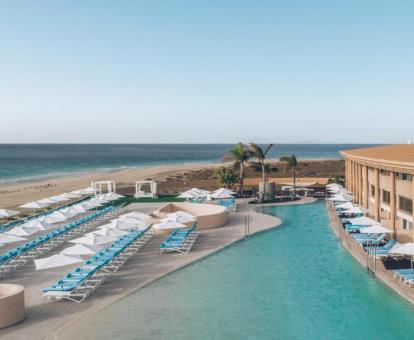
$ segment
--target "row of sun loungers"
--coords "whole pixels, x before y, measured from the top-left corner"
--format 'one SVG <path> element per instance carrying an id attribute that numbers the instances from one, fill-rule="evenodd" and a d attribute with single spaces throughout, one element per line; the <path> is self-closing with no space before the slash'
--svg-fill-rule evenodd
<path id="1" fill-rule="evenodd" d="M 71 239 L 78 236 L 88 230 L 95 227 L 99 223 L 109 218 L 114 214 L 113 207 L 108 207 L 103 209 L 54 230 L 44 235 L 40 236 L 25 244 L 17 247 L 1 255 L 0 256 L 0 277 L 23 266 L 34 259 L 43 255 L 51 251 L 64 244 Z"/>
<path id="2" fill-rule="evenodd" d="M 32 220 L 45 216 L 49 215 L 55 212 L 56 211 L 78 204 L 87 200 L 92 199 L 90 198 L 92 197 L 88 196 L 69 203 L 43 212 L 32 215 L 23 219 L 21 219 L 7 223 L 4 224 L 0 224 L 0 231 L 3 232 L 25 223 Z"/>
<path id="3" fill-rule="evenodd" d="M 186 253 L 190 251 L 198 235 L 197 226 L 195 222 L 192 227 L 188 229 L 178 229 L 172 232 L 168 238 L 160 245 L 160 253 L 171 251 L 174 251 L 182 253 Z"/>
<path id="4" fill-rule="evenodd" d="M 91 294 L 113 273 L 119 270 L 131 256 L 133 256 L 149 239 L 151 235 L 149 228 L 143 231 L 132 231 L 128 234 L 121 237 L 110 245 L 93 256 L 89 259 L 80 267 L 69 273 L 57 282 L 51 287 L 43 290 L 44 294 L 42 298 L 51 300 L 58 299 L 65 299 L 76 302 L 82 302 Z"/>

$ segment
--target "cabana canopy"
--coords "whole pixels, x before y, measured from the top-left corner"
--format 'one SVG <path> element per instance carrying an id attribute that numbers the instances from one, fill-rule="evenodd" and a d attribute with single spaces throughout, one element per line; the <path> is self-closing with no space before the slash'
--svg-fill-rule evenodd
<path id="1" fill-rule="evenodd" d="M 374 225 L 366 227 L 360 229 L 360 233 L 369 234 L 382 234 L 393 233 L 393 231 L 381 225 L 377 224 L 378 225 Z"/>
<path id="2" fill-rule="evenodd" d="M 104 188 L 106 187 L 108 193 L 115 193 L 116 191 L 116 183 L 113 181 L 107 180 L 103 180 L 105 181 L 99 181 L 93 182 L 91 183 L 91 187 L 94 191 L 95 195 L 96 194 L 102 195 L 102 188 Z"/>
<path id="3" fill-rule="evenodd" d="M 137 198 L 141 198 L 148 197 L 153 199 L 157 197 L 157 182 L 156 182 L 152 180 L 140 180 L 135 182 L 135 193 L 134 197 Z M 148 192 L 143 191 L 142 188 L 144 186 L 149 186 L 150 191 Z"/>

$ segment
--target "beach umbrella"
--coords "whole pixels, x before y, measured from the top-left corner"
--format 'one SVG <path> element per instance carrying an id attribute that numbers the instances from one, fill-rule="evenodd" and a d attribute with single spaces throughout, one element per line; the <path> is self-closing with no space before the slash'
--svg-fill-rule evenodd
<path id="1" fill-rule="evenodd" d="M 188 226 L 184 224 L 172 221 L 164 221 L 155 224 L 151 227 L 157 230 L 164 230 L 175 229 L 188 228 Z"/>
<path id="2" fill-rule="evenodd" d="M 43 222 L 50 224 L 53 224 L 62 222 L 67 220 L 67 218 L 62 214 L 61 214 L 57 211 L 54 212 L 54 213 L 47 215 L 41 217 L 36 220 Z"/>
<path id="3" fill-rule="evenodd" d="M 87 234 L 83 237 L 68 241 L 72 243 L 77 243 L 92 246 L 94 247 L 109 243 L 115 240 L 114 238 L 96 234 L 92 233 L 91 234 Z"/>
<path id="4" fill-rule="evenodd" d="M 212 194 L 216 193 L 220 193 L 221 192 L 226 193 L 230 195 L 234 195 L 238 194 L 234 191 L 227 188 L 221 187 L 223 188 L 220 188 L 212 192 Z"/>
<path id="5" fill-rule="evenodd" d="M 335 195 L 327 199 L 327 200 L 331 201 L 340 202 L 346 202 L 351 201 L 343 196 L 344 195 L 338 194 L 340 195 Z"/>
<path id="6" fill-rule="evenodd" d="M 68 219 L 73 217 L 78 214 L 75 212 L 70 212 L 66 209 L 68 208 L 63 208 L 65 209 L 61 209 L 57 211 L 56 212 L 56 213 L 63 217 L 67 218 Z"/>
<path id="7" fill-rule="evenodd" d="M 20 212 L 15 210 L 7 209 L 0 209 L 0 217 L 4 218 L 6 217 L 10 217 L 20 214 Z"/>
<path id="8" fill-rule="evenodd" d="M 50 199 L 55 200 L 53 201 L 60 202 L 69 201 L 70 199 L 66 197 L 62 194 L 60 195 L 58 195 L 50 197 Z"/>
<path id="9" fill-rule="evenodd" d="M 81 205 L 86 209 L 89 210 L 95 209 L 100 206 L 102 206 L 102 203 L 98 202 L 95 200 L 91 201 L 89 201 Z"/>
<path id="10" fill-rule="evenodd" d="M 360 217 L 354 218 L 353 218 L 346 220 L 353 225 L 365 226 L 374 225 L 378 224 L 378 222 L 372 219 L 365 216 Z"/>
<path id="11" fill-rule="evenodd" d="M 25 236 L 30 236 L 38 232 L 37 231 L 37 230 L 33 228 L 29 228 L 22 225 L 23 226 L 18 226 L 11 229 L 6 232 L 6 234 L 11 235 L 20 236 L 24 237 Z"/>
<path id="12" fill-rule="evenodd" d="M 344 202 L 346 203 L 342 203 L 336 206 L 336 209 L 344 209 L 344 210 L 353 208 L 355 206 L 350 202 Z"/>
<path id="13" fill-rule="evenodd" d="M 61 254 L 56 254 L 49 257 L 34 260 L 35 266 L 37 271 L 42 270 L 70 265 L 77 263 L 83 262 L 84 261 L 81 257 L 72 255 L 72 256 Z"/>
<path id="14" fill-rule="evenodd" d="M 60 196 L 70 199 L 72 199 L 79 198 L 80 196 L 81 195 L 70 193 L 65 193 Z"/>
<path id="15" fill-rule="evenodd" d="M 96 190 L 92 187 L 86 187 L 88 188 L 81 189 L 81 192 L 83 195 L 94 194 L 96 193 Z"/>
<path id="16" fill-rule="evenodd" d="M 86 210 L 85 207 L 81 204 L 77 204 L 70 207 L 72 211 L 78 213 L 78 214 L 87 212 L 87 208 Z"/>
<path id="17" fill-rule="evenodd" d="M 131 218 L 135 219 L 139 221 L 145 222 L 153 218 L 153 217 L 147 214 L 139 212 L 131 212 L 119 216 L 118 220 L 122 220 L 126 218 Z"/>
<path id="18" fill-rule="evenodd" d="M 70 214 L 72 217 L 80 213 L 72 206 L 71 207 L 63 208 L 65 209 L 60 209 L 59 211 L 65 214 Z"/>
<path id="19" fill-rule="evenodd" d="M 11 243 L 19 242 L 27 240 L 26 238 L 18 236 L 5 234 L 0 234 L 0 244 L 4 244 Z"/>
<path id="20" fill-rule="evenodd" d="M 111 223 L 105 225 L 106 227 L 114 229 L 125 230 L 135 229 L 142 230 L 147 228 L 147 226 L 145 222 L 130 218 L 129 218 L 121 220 L 119 219 L 112 220 Z"/>
<path id="21" fill-rule="evenodd" d="M 224 188 L 221 188 L 215 191 L 210 195 L 212 197 L 210 198 L 221 199 L 232 198 L 235 193 L 232 191 L 228 189 Z"/>
<path id="22" fill-rule="evenodd" d="M 36 201 L 39 202 L 39 203 L 49 205 L 55 204 L 59 201 L 54 200 L 51 198 L 46 198 Z"/>
<path id="23" fill-rule="evenodd" d="M 360 229 L 360 233 L 367 234 L 381 234 L 391 233 L 395 232 L 381 225 L 378 224 L 370 226 L 361 228 Z"/>
<path id="24" fill-rule="evenodd" d="M 25 223 L 25 224 L 22 225 L 26 227 L 26 228 L 30 228 L 35 229 L 39 231 L 44 231 L 49 230 L 55 228 L 49 223 L 45 222 L 38 219 L 37 219 Z"/>
<path id="25" fill-rule="evenodd" d="M 128 234 L 128 232 L 120 230 L 120 229 L 111 228 L 107 226 L 101 226 L 103 227 L 99 227 L 97 231 L 91 232 L 98 235 L 107 236 L 115 239 Z"/>
<path id="26" fill-rule="evenodd" d="M 0 217 L 3 225 L 3 219 L 6 218 L 7 218 L 20 214 L 20 212 L 15 210 L 7 209 L 0 209 Z"/>
<path id="27" fill-rule="evenodd" d="M 49 204 L 44 204 L 37 201 L 32 201 L 34 202 L 31 202 L 24 204 L 18 207 L 28 209 L 33 209 L 35 213 L 37 209 L 41 209 L 45 208 L 49 206 Z"/>
<path id="28" fill-rule="evenodd" d="M 191 214 L 184 211 L 178 211 L 173 213 L 167 214 L 167 218 L 162 219 L 162 221 L 170 221 L 174 222 L 183 223 L 195 222 L 197 219 L 197 217 Z"/>
<path id="29" fill-rule="evenodd" d="M 78 243 L 61 251 L 60 254 L 72 256 L 74 255 L 77 256 L 87 256 L 95 254 L 98 250 L 97 248 L 83 244 Z"/>
<path id="30" fill-rule="evenodd" d="M 414 243 L 410 242 L 408 243 L 396 244 L 389 250 L 389 254 L 402 255 L 411 257 L 411 269 L 413 272 L 413 265 L 414 247 Z"/>
<path id="31" fill-rule="evenodd" d="M 105 197 L 103 198 L 109 201 L 112 201 L 117 200 L 121 198 L 124 198 L 125 196 L 115 193 L 110 192 L 112 193 L 107 193 L 101 196 L 101 197 Z"/>
<path id="32" fill-rule="evenodd" d="M 83 190 L 82 189 L 78 189 L 80 190 L 71 191 L 70 194 L 79 195 L 83 195 Z"/>
<path id="33" fill-rule="evenodd" d="M 363 212 L 363 210 L 359 207 L 355 207 L 354 205 L 354 207 L 341 211 L 341 213 L 350 214 L 362 214 Z"/>

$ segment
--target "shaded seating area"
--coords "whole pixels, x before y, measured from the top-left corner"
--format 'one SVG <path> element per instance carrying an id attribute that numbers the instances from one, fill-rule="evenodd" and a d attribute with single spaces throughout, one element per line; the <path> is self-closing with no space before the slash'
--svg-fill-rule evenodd
<path id="1" fill-rule="evenodd" d="M 151 236 L 150 227 L 142 231 L 131 231 L 126 235 L 122 236 L 105 248 L 100 251 L 89 259 L 80 267 L 70 272 L 49 288 L 44 289 L 43 300 L 47 299 L 51 300 L 58 299 L 65 299 L 76 302 L 82 302 L 91 294 L 96 290 L 98 286 L 102 283 L 113 273 L 119 270 L 127 261 L 133 255 L 148 241 Z"/>
<path id="2" fill-rule="evenodd" d="M 2 276 L 23 266 L 29 261 L 48 252 L 65 243 L 68 239 L 72 238 L 75 231 L 80 231 L 84 232 L 87 228 L 87 224 L 98 221 L 106 214 L 110 212 L 114 207 L 110 206 L 84 217 L 64 226 L 58 228 L 44 235 L 38 237 L 22 245 L 10 250 L 5 253 L 0 255 L 0 275 Z"/>
<path id="3" fill-rule="evenodd" d="M 191 228 L 185 229 L 177 229 L 172 232 L 169 236 L 160 246 L 160 253 L 171 251 L 182 253 L 186 253 L 190 251 L 198 236 L 197 225 L 198 224 L 194 223 Z"/>

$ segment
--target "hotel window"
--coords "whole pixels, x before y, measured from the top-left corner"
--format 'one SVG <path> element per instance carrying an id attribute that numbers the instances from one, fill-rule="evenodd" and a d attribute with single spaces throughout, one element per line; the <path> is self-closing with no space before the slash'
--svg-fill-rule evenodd
<path id="1" fill-rule="evenodd" d="M 405 229 L 409 229 L 409 230 L 413 229 L 413 223 L 405 219 L 402 219 L 402 228 Z"/>
<path id="2" fill-rule="evenodd" d="M 375 197 L 375 187 L 376 186 L 372 185 L 370 187 L 370 193 L 371 197 Z"/>
<path id="3" fill-rule="evenodd" d="M 386 170 L 382 170 L 381 168 L 380 173 L 381 175 L 388 176 L 390 175 L 390 172 Z"/>
<path id="4" fill-rule="evenodd" d="M 390 192 L 385 190 L 382 190 L 382 202 L 388 204 L 390 204 Z"/>
<path id="5" fill-rule="evenodd" d="M 412 200 L 401 196 L 399 196 L 399 209 L 407 212 L 412 213 L 413 211 L 413 205 Z"/>
<path id="6" fill-rule="evenodd" d="M 397 179 L 405 181 L 412 181 L 413 179 L 413 175 L 404 173 L 397 173 Z"/>

